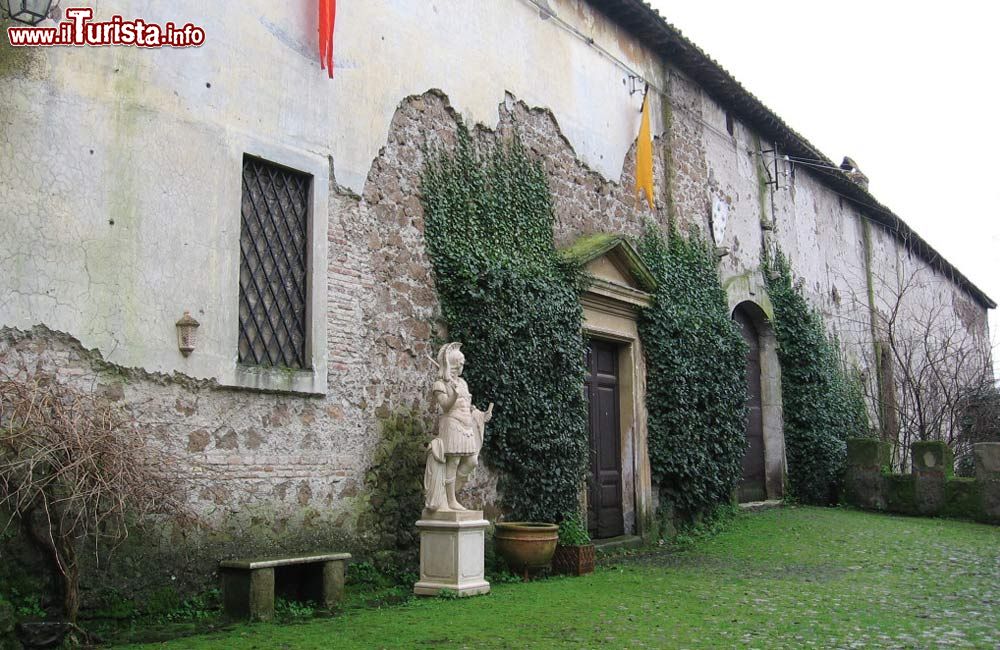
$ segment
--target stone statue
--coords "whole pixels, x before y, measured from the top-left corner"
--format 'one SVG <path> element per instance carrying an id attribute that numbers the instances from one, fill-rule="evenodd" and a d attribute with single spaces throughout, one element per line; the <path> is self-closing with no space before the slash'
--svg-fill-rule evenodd
<path id="1" fill-rule="evenodd" d="M 478 463 L 478 455 L 483 443 L 485 425 L 492 417 L 493 404 L 484 412 L 475 408 L 466 382 L 461 377 L 465 360 L 460 343 L 454 342 L 443 346 L 437 355 L 438 377 L 432 387 L 432 396 L 443 412 L 438 421 L 438 433 L 428 446 L 424 483 L 425 491 L 425 505 L 428 511 L 463 511 L 467 510 L 457 500 L 456 493 L 461 490 Z"/>

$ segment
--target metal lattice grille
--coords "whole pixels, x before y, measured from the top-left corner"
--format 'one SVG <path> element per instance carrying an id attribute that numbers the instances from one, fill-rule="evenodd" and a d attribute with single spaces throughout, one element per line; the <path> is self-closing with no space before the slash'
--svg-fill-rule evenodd
<path id="1" fill-rule="evenodd" d="M 300 369 L 306 368 L 306 345 L 307 255 L 310 176 L 248 156 L 244 158 L 243 171 L 240 248 L 239 343 L 239 362 L 243 364 L 286 367 Z"/>

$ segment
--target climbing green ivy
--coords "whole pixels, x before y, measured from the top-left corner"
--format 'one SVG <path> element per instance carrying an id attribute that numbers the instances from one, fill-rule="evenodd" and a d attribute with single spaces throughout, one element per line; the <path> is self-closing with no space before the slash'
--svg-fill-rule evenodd
<path id="1" fill-rule="evenodd" d="M 680 515 L 692 516 L 731 499 L 732 492 L 741 476 L 741 463 L 746 444 L 745 432 L 747 395 L 746 366 L 747 347 L 731 319 L 724 290 L 719 281 L 714 254 L 708 244 L 693 231 L 686 239 L 673 230 L 667 240 L 650 224 L 640 244 L 640 253 L 658 283 L 652 306 L 643 312 L 638 326 L 647 362 L 647 395 L 649 453 L 653 477 L 660 487 L 661 499 L 673 504 Z"/>
<path id="2" fill-rule="evenodd" d="M 517 138 L 505 144 L 478 145 L 461 126 L 456 149 L 429 154 L 422 176 L 422 200 L 426 218 L 425 235 L 450 340 L 461 341 L 467 359 L 465 376 L 480 408 L 495 402 L 494 418 L 486 430 L 483 460 L 500 471 L 499 486 L 503 506 L 513 518 L 558 522 L 563 514 L 576 510 L 587 462 L 586 414 L 582 393 L 585 372 L 578 271 L 559 257 L 553 243 L 553 211 L 546 176 L 540 164 L 532 160 Z"/>
<path id="3" fill-rule="evenodd" d="M 764 256 L 768 290 L 775 312 L 774 324 L 778 342 L 778 352 L 782 373 L 782 396 L 788 479 L 791 495 L 804 502 L 818 504 L 837 503 L 846 461 L 846 439 L 868 436 L 868 419 L 860 380 L 847 371 L 841 359 L 839 341 L 827 335 L 821 315 L 808 305 L 799 287 L 794 284 L 787 258 L 779 251 L 773 256 Z"/>
<path id="4" fill-rule="evenodd" d="M 381 439 L 364 478 L 369 495 L 369 508 L 362 517 L 361 526 L 374 536 L 375 547 L 381 550 L 380 564 L 388 565 L 382 568 L 413 565 L 417 558 L 417 534 L 412 522 L 419 520 L 423 505 L 423 479 L 426 441 L 428 436 L 427 428 L 415 413 L 399 412 L 380 421 Z"/>

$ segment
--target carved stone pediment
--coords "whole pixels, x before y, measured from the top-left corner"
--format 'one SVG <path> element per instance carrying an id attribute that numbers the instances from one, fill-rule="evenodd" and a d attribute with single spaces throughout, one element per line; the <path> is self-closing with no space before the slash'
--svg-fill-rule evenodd
<path id="1" fill-rule="evenodd" d="M 656 284 L 654 278 L 630 243 L 622 236 L 603 234 L 595 234 L 582 237 L 561 252 L 564 256 L 582 269 L 591 282 L 583 302 L 602 302 L 606 309 L 616 304 L 620 310 L 633 311 L 638 308 L 649 306 Z"/>

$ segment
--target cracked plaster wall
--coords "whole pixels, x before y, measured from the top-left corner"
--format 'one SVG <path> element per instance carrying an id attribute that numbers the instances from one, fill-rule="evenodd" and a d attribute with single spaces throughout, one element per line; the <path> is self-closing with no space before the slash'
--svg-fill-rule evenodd
<path id="1" fill-rule="evenodd" d="M 627 73 L 525 0 L 466 3 L 460 10 L 446 2 L 347 2 L 337 15 L 337 80 L 330 82 L 319 70 L 314 50 L 315 18 L 305 5 L 286 6 L 258 0 L 241 4 L 238 11 L 224 4 L 187 1 L 159 5 L 123 0 L 98 4 L 96 20 L 115 14 L 158 22 L 194 22 L 206 29 L 206 43 L 200 48 L 149 50 L 123 47 L 2 50 L 0 69 L 6 91 L 0 99 L 0 112 L 13 117 L 0 123 L 0 194 L 5 226 L 0 232 L 0 268 L 8 280 L 0 286 L 1 323 L 25 329 L 41 323 L 76 337 L 114 363 L 234 383 L 239 216 L 240 156 L 247 150 L 279 151 L 315 167 L 331 165 L 339 188 L 360 195 L 400 99 L 440 87 L 469 123 L 495 124 L 505 91 L 554 113 L 577 156 L 605 178 L 618 179 L 638 125 L 640 96 L 630 96 L 622 82 Z M 662 74 L 656 59 L 579 0 L 555 0 L 549 4 L 553 12 L 654 81 Z M 173 322 L 187 309 L 202 323 L 198 353 L 184 359 L 176 350 Z"/>
<path id="2" fill-rule="evenodd" d="M 687 220 L 712 233 L 713 203 L 725 203 L 729 218 L 719 242 L 729 253 L 721 259 L 720 270 L 732 306 L 749 299 L 769 313 L 770 305 L 760 267 L 762 246 L 779 247 L 788 256 L 792 271 L 811 305 L 823 315 L 829 332 L 839 337 L 845 360 L 868 377 L 875 395 L 874 351 L 869 285 L 875 310 L 885 315 L 897 299 L 898 287 L 913 279 L 913 287 L 901 301 L 901 333 L 915 332 L 933 310 L 938 332 L 958 333 L 989 354 L 987 310 L 950 279 L 935 271 L 927 261 L 908 250 L 904 242 L 876 224 L 869 223 L 871 254 L 867 254 L 865 241 L 866 215 L 858 206 L 830 190 L 805 168 L 778 160 L 778 190 L 761 183 L 774 177 L 772 154 L 762 153 L 774 147 L 733 116 L 733 134 L 728 134 L 726 110 L 692 83 L 672 78 L 673 139 L 693 139 L 696 144 L 673 148 L 675 187 L 688 188 L 690 196 L 676 201 L 687 213 Z M 686 123 L 676 117 L 688 113 Z"/>
<path id="3" fill-rule="evenodd" d="M 128 48 L 58 49 L 3 58 L 0 113 L 18 118 L 0 121 L 0 271 L 0 320 L 7 348 L 84 376 L 92 364 L 142 368 L 115 388 L 175 448 L 220 467 L 217 488 L 191 496 L 203 511 L 222 520 L 266 506 L 268 526 L 277 531 L 315 519 L 350 528 L 358 507 L 364 469 L 377 437 L 377 419 L 400 407 L 431 411 L 426 401 L 433 337 L 445 335 L 423 241 L 423 214 L 417 194 L 424 145 L 452 144 L 458 119 L 516 131 L 547 167 L 554 197 L 557 245 L 596 230 L 638 236 L 646 211 L 636 210 L 632 182 L 640 99 L 623 90 L 623 70 L 520 0 L 468 3 L 460 13 L 445 2 L 347 2 L 337 20 L 337 80 L 328 82 L 314 62 L 312 13 L 257 0 L 232 8 L 188 1 L 157 7 L 125 1 L 104 3 L 98 11 L 161 21 L 184 18 L 207 28 L 206 46 L 186 51 L 142 51 Z M 854 360 L 870 342 L 859 213 L 801 169 L 775 196 L 761 189 L 757 151 L 770 147 L 736 120 L 734 137 L 727 136 L 725 111 L 684 74 L 669 68 L 578 0 L 550 2 L 557 14 L 667 90 L 668 100 L 652 95 L 658 205 L 652 217 L 665 228 L 671 212 L 680 225 L 708 232 L 715 199 L 730 206 L 721 271 L 732 297 L 767 304 L 758 267 L 761 242 L 774 240 L 787 252 L 812 302 L 824 313 Z M 240 157 L 248 141 L 327 166 L 325 249 L 325 337 L 319 349 L 328 365 L 324 398 L 229 390 L 217 382 L 236 362 L 235 311 Z M 188 308 L 202 321 L 199 348 L 188 360 L 176 351 L 173 322 Z M 472 501 L 489 506 L 496 497 L 490 473 L 481 470 L 472 489 Z M 900 245 L 877 232 L 875 260 L 895 258 Z M 972 304 L 964 320 L 985 331 L 985 312 Z M 967 301 L 954 286 L 941 278 L 939 295 Z M 775 230 L 762 232 L 760 221 L 774 218 Z M 483 127 L 475 137 L 495 137 Z"/>
<path id="4" fill-rule="evenodd" d="M 180 51 L 116 47 L 2 51 L 0 112 L 18 118 L 0 122 L 0 271 L 0 320 L 7 354 L 27 355 L 42 366 L 88 377 L 93 367 L 114 368 L 111 391 L 154 425 L 163 442 L 218 470 L 214 488 L 192 492 L 192 499 L 209 518 L 221 523 L 263 506 L 276 531 L 320 508 L 324 521 L 351 527 L 367 459 L 377 441 L 377 419 L 400 407 L 430 410 L 425 400 L 438 307 L 422 242 L 422 214 L 416 191 L 424 143 L 452 143 L 459 112 L 469 124 L 521 121 L 530 146 L 545 160 L 554 181 L 561 244 L 586 231 L 609 230 L 638 234 L 641 222 L 629 186 L 610 183 L 631 174 L 641 98 L 625 92 L 625 72 L 523 0 L 468 4 L 459 12 L 443 3 L 351 3 L 338 15 L 337 80 L 331 83 L 317 70 L 312 12 L 261 2 L 244 3 L 238 12 L 190 1 L 158 7 L 122 0 L 97 6 L 97 20 L 115 13 L 158 22 L 190 20 L 207 29 L 204 47 Z M 240 173 L 242 153 L 264 150 L 329 171 L 314 173 L 324 199 L 325 267 L 313 271 L 326 285 L 325 300 L 312 305 L 326 320 L 317 348 L 328 368 L 326 397 L 263 394 L 226 388 L 235 365 Z M 552 10 L 654 80 L 662 73 L 655 59 L 577 0 L 557 0 Z M 201 321 L 197 351 L 185 359 L 176 349 L 174 322 L 187 308 Z M 474 488 L 481 503 L 494 500 L 492 479 L 483 471 Z M 448 93 L 448 103 L 437 93 L 400 99 L 438 86 Z M 523 59 L 496 56 L 515 44 Z M 515 96 L 547 108 L 529 111 Z M 467 50 L 459 66 L 455 50 Z"/>

